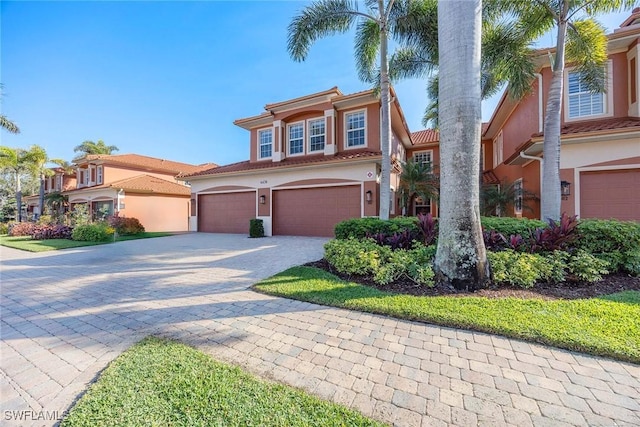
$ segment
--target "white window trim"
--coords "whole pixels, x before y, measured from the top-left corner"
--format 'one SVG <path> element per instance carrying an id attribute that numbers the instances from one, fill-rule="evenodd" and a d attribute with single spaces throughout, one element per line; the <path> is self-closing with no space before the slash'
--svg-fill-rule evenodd
<path id="1" fill-rule="evenodd" d="M 522 207 L 524 202 L 523 197 L 523 191 L 524 189 L 523 184 L 523 180 L 524 179 L 520 178 L 516 180 L 515 179 L 514 186 L 517 186 L 517 183 L 519 183 L 521 193 L 518 196 L 516 193 L 514 200 L 514 214 L 521 215 L 523 211 Z M 520 208 L 518 209 L 517 205 L 517 201 L 518 197 L 520 200 Z"/>
<path id="2" fill-rule="evenodd" d="M 257 130 L 257 135 L 256 133 L 257 139 L 257 154 L 256 158 L 259 160 L 271 159 L 273 157 L 274 149 L 274 133 L 273 128 L 263 128 L 265 129 L 261 129 Z M 271 156 L 267 156 L 263 157 L 261 155 L 261 134 L 265 132 L 270 132 L 271 134 Z"/>
<path id="3" fill-rule="evenodd" d="M 307 151 L 309 154 L 314 153 L 319 153 L 324 152 L 324 148 L 327 144 L 327 126 L 325 117 L 321 117 L 319 118 L 312 118 L 306 120 L 306 125 L 308 132 L 307 131 L 308 136 L 307 141 Z M 322 149 L 312 150 L 311 147 L 311 138 L 320 135 L 311 135 L 311 126 L 310 122 L 317 122 L 322 122 L 324 126 L 324 133 L 322 134 L 324 138 L 324 144 Z"/>
<path id="4" fill-rule="evenodd" d="M 493 141 L 493 167 L 495 168 L 502 164 L 504 160 L 504 150 L 503 131 L 501 130 Z"/>
<path id="5" fill-rule="evenodd" d="M 595 115 L 583 116 L 572 118 L 569 117 L 569 94 L 568 77 L 569 73 L 577 67 L 569 67 L 565 68 L 564 79 L 564 89 L 563 110 L 563 117 L 565 122 L 574 122 L 595 119 L 604 118 L 613 116 L 614 103 L 613 102 L 613 71 L 612 60 L 608 60 L 605 66 L 606 82 L 606 93 L 603 94 L 603 109 L 604 113 Z"/>
<path id="6" fill-rule="evenodd" d="M 422 199 L 418 197 L 417 196 L 414 200 L 413 207 L 413 216 L 417 216 L 419 206 L 420 207 L 429 207 L 429 214 L 430 212 L 433 216 L 433 202 L 432 198 L 428 199 L 427 204 L 423 199 L 421 204 L 417 201 Z"/>
<path id="7" fill-rule="evenodd" d="M 628 90 L 628 95 L 627 93 L 629 104 L 628 115 L 637 117 L 640 116 L 640 45 L 637 45 L 627 52 L 627 68 L 628 82 L 627 86 Z M 636 102 L 631 103 L 632 96 L 631 91 L 632 87 L 631 82 L 632 75 L 631 70 L 631 61 L 635 58 L 636 62 L 635 76 L 636 96 Z"/>
<path id="8" fill-rule="evenodd" d="M 297 121 L 299 122 L 288 123 L 286 127 L 286 142 L 287 150 L 286 148 L 287 157 L 305 156 L 306 152 L 305 135 L 306 135 L 305 122 L 303 121 Z M 290 128 L 297 125 L 302 125 L 302 135 L 301 139 L 302 143 L 302 153 L 291 153 L 290 134 Z"/>
<path id="9" fill-rule="evenodd" d="M 344 132 L 344 139 L 343 143 L 344 147 L 344 150 L 352 150 L 366 148 L 368 147 L 367 128 L 368 124 L 367 109 L 361 109 L 359 110 L 353 110 L 344 112 L 343 116 Z M 364 144 L 350 147 L 348 144 L 348 125 L 347 116 L 354 114 L 360 113 L 364 113 Z"/>
<path id="10" fill-rule="evenodd" d="M 430 159 L 428 163 L 432 166 L 433 164 L 433 150 L 419 150 L 421 151 L 416 151 L 412 153 L 412 158 L 414 161 L 415 163 L 416 159 L 416 155 L 418 154 L 425 153 L 429 153 L 429 155 Z"/>
<path id="11" fill-rule="evenodd" d="M 104 170 L 102 165 L 98 165 L 96 168 L 96 179 L 97 185 L 102 185 L 104 182 L 104 175 L 103 177 Z"/>

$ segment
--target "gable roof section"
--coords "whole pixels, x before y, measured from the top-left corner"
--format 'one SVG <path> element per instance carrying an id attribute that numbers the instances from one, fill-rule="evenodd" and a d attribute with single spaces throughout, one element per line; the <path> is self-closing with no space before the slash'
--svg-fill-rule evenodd
<path id="1" fill-rule="evenodd" d="M 161 194 L 168 195 L 190 195 L 191 191 L 189 187 L 148 175 L 143 174 L 110 183 L 91 187 L 86 187 L 65 191 L 64 194 L 75 193 L 92 190 L 109 188 L 122 189 L 126 192 L 139 193 Z"/>
<path id="2" fill-rule="evenodd" d="M 430 144 L 439 142 L 439 131 L 436 129 L 425 129 L 420 131 L 414 132 L 411 134 L 412 142 L 413 140 L 413 145 L 417 145 Z"/>
<path id="3" fill-rule="evenodd" d="M 369 159 L 376 160 L 380 158 L 382 153 L 380 151 L 358 150 L 338 153 L 332 156 L 326 156 L 322 154 L 311 156 L 286 158 L 279 162 L 268 161 L 251 163 L 249 160 L 217 167 L 187 175 L 180 176 L 180 179 L 209 176 L 221 174 L 225 174 L 245 172 L 256 170 L 274 170 L 283 169 L 291 167 L 303 167 L 309 165 L 318 165 L 334 163 L 351 162 L 355 160 L 364 160 Z"/>
<path id="4" fill-rule="evenodd" d="M 216 167 L 217 165 L 213 163 L 209 163 L 201 165 L 194 165 L 157 158 L 135 154 L 107 155 L 88 155 L 75 161 L 75 164 L 82 165 L 86 163 L 99 161 L 105 164 L 111 164 L 121 166 L 126 166 L 153 171 L 169 172 L 177 175 L 184 173 L 192 173 Z"/>

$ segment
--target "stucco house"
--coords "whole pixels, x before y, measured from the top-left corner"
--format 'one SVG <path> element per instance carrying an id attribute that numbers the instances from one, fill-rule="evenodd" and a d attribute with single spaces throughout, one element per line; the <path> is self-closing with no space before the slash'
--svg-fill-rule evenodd
<path id="1" fill-rule="evenodd" d="M 76 171 L 76 187 L 63 192 L 69 199 L 70 205 L 87 204 L 90 214 L 94 217 L 110 215 L 117 213 L 121 216 L 138 218 L 147 231 L 189 231 L 190 198 L 191 190 L 183 181 L 178 181 L 175 177 L 181 174 L 198 172 L 205 169 L 215 168 L 216 164 L 194 165 L 135 154 L 124 154 L 120 155 L 88 155 L 75 161 Z"/>
<path id="2" fill-rule="evenodd" d="M 580 73 L 569 65 L 565 71 L 561 140 L 560 172 L 564 194 L 560 210 L 584 218 L 611 218 L 640 221 L 640 8 L 636 8 L 628 19 L 608 37 L 608 60 L 606 65 L 607 93 L 589 93 L 581 81 Z M 540 68 L 530 96 L 516 102 L 505 93 L 483 133 L 485 160 L 498 178 L 516 182 L 527 190 L 540 195 L 544 113 L 551 80 L 551 72 L 548 53 L 554 49 L 538 49 L 535 59 Z M 516 203 L 512 215 L 540 218 L 540 202 L 529 202 L 534 211 L 523 211 L 521 203 Z"/>
<path id="3" fill-rule="evenodd" d="M 249 132 L 250 147 L 249 160 L 184 175 L 180 179 L 190 181 L 192 194 L 191 229 L 205 232 L 248 233 L 250 218 L 262 218 L 266 235 L 289 235 L 332 236 L 335 224 L 348 218 L 378 215 L 379 208 L 379 177 L 381 157 L 379 134 L 380 130 L 381 104 L 373 89 L 346 95 L 336 88 L 281 102 L 267 104 L 259 115 L 238 119 L 233 123 Z M 411 136 L 397 98 L 394 93 L 391 108 L 392 135 L 391 154 L 396 161 L 405 158 L 406 152 L 412 145 Z M 397 166 L 392 175 L 392 190 L 397 189 Z M 392 203 L 391 214 L 398 212 L 396 204 Z"/>
<path id="4" fill-rule="evenodd" d="M 45 196 L 54 192 L 62 192 L 76 188 L 76 174 L 72 173 L 66 172 L 64 168 L 58 167 L 50 168 L 51 174 L 45 178 L 44 185 L 44 192 Z M 31 217 L 39 215 L 39 194 L 23 197 L 23 207 L 27 212 L 27 217 Z"/>

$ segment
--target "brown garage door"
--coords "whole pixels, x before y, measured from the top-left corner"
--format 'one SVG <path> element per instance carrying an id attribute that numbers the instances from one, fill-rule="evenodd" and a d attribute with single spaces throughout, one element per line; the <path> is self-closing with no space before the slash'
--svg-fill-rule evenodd
<path id="1" fill-rule="evenodd" d="M 198 202 L 198 231 L 206 232 L 225 233 L 236 233 L 249 234 L 249 220 L 256 217 L 256 192 L 239 192 L 234 193 L 199 195 Z"/>
<path id="2" fill-rule="evenodd" d="M 600 218 L 604 219 L 613 218 L 621 220 L 633 220 L 640 221 L 640 169 L 627 169 L 623 170 L 584 172 L 580 173 L 580 218 Z"/>
<path id="3" fill-rule="evenodd" d="M 323 236 L 330 237 L 334 236 L 334 228 L 337 223 L 343 220 L 361 216 L 361 186 L 339 186 L 337 187 L 330 187 L 286 190 L 278 190 L 273 192 L 273 235 L 280 235 Z"/>

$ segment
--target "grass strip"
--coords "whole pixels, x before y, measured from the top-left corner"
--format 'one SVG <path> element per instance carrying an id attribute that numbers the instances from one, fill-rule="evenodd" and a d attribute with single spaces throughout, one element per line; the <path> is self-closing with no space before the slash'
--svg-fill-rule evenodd
<path id="1" fill-rule="evenodd" d="M 92 242 L 90 241 L 76 241 L 68 239 L 57 239 L 35 240 L 28 236 L 0 236 L 0 245 L 30 252 L 40 252 L 98 245 L 113 243 L 113 241 Z M 115 242 L 150 238 L 170 236 L 173 233 L 165 232 L 144 232 L 140 234 L 119 236 Z"/>
<path id="2" fill-rule="evenodd" d="M 382 426 L 354 411 L 342 406 L 324 401 L 287 386 L 266 382 L 244 372 L 240 369 L 217 362 L 207 355 L 187 345 L 149 336 L 115 359 L 71 410 L 60 426 L 286 426 Z"/>
<path id="3" fill-rule="evenodd" d="M 566 349 L 640 363 L 640 292 L 630 291 L 613 294 L 605 297 L 573 300 L 549 300 L 535 299 L 440 296 L 415 296 L 383 292 L 371 287 L 345 281 L 323 270 L 310 267 L 294 267 L 254 285 L 255 290 L 268 294 L 325 305 L 392 316 L 399 318 L 479 331 L 546 344 Z"/>

